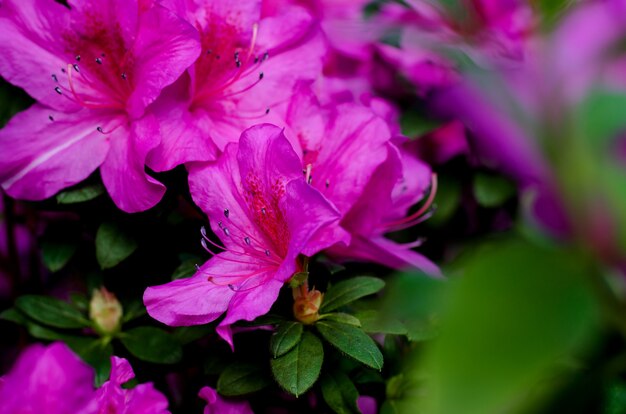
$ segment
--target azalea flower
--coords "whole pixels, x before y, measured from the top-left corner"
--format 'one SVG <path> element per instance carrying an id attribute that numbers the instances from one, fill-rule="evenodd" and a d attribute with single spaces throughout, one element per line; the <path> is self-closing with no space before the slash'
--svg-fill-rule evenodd
<path id="1" fill-rule="evenodd" d="M 316 25 L 310 14 L 300 7 L 286 7 L 279 14 L 261 17 L 261 1 L 227 2 L 220 0 L 189 1 L 167 0 L 162 3 L 187 19 L 199 32 L 202 52 L 187 74 L 168 90 L 155 106 L 164 132 L 164 140 L 149 154 L 148 165 L 156 171 L 165 171 L 185 162 L 214 160 L 229 142 L 237 141 L 242 130 L 261 122 L 277 122 L 284 119 L 284 109 L 289 100 L 294 83 L 300 79 L 313 79 L 320 74 L 324 47 Z"/>
<path id="2" fill-rule="evenodd" d="M 159 4 L 140 0 L 70 1 L 70 9 L 53 0 L 11 0 L 3 2 L 0 11 L 0 73 L 6 80 L 26 90 L 38 103 L 14 117 L 0 133 L 0 185 L 13 197 L 31 200 L 43 199 L 84 179 L 99 167 L 104 184 L 116 205 L 126 212 L 143 211 L 160 201 L 165 189 L 163 185 L 145 173 L 145 160 L 148 153 L 160 143 L 161 138 L 158 123 L 146 109 L 157 97 L 163 88 L 176 80 L 196 59 L 200 50 L 197 32 L 187 23 Z"/>
<path id="3" fill-rule="evenodd" d="M 144 302 L 150 315 L 161 322 L 175 326 L 203 324 L 213 321 L 227 311 L 227 315 L 217 327 L 217 333 L 233 347 L 231 325 L 238 320 L 251 320 L 268 312 L 275 301 L 283 284 L 303 268 L 298 256 L 304 252 L 311 255 L 336 242 L 334 238 L 322 236 L 324 229 L 338 221 L 341 215 L 320 193 L 305 182 L 300 160 L 280 128 L 269 124 L 261 124 L 244 131 L 239 142 L 229 144 L 217 162 L 209 165 L 196 164 L 189 167 L 189 185 L 194 202 L 207 214 L 213 231 L 224 245 L 218 245 L 203 230 L 203 244 L 207 250 L 216 252 L 212 258 L 200 267 L 193 277 L 174 281 L 167 284 L 148 288 L 144 294 Z"/>
<path id="4" fill-rule="evenodd" d="M 205 414 L 253 414 L 248 402 L 244 401 L 229 401 L 224 399 L 213 389 L 207 386 L 200 389 L 199 396 L 207 402 L 203 412 Z"/>
<path id="5" fill-rule="evenodd" d="M 402 140 L 393 138 L 387 123 L 370 109 L 356 104 L 346 104 L 334 106 L 321 106 L 307 84 L 300 84 L 289 107 L 287 121 L 295 148 L 301 148 L 301 158 L 308 182 L 322 193 L 344 215 L 338 226 L 326 228 L 325 233 L 329 238 L 339 239 L 346 231 L 350 236 L 350 240 L 344 236 L 341 242 L 330 248 L 328 252 L 344 259 L 349 258 L 376 262 L 395 268 L 415 267 L 431 274 L 440 274 L 437 268 L 431 261 L 409 248 L 419 245 L 419 241 L 405 245 L 397 244 L 384 237 L 385 233 L 410 227 L 422 221 L 432 199 L 426 203 L 426 207 L 412 215 L 406 216 L 409 209 L 423 198 L 431 182 L 430 168 L 407 151 L 401 152 L 394 142 Z"/>
<path id="6" fill-rule="evenodd" d="M 32 413 L 77 414 L 168 414 L 166 398 L 149 383 L 140 384 L 129 390 L 121 386 L 135 376 L 130 365 L 124 358 L 111 357 L 111 378 L 97 390 L 93 388 L 94 372 L 92 368 L 83 362 L 63 343 L 58 342 L 47 346 L 39 344 L 32 345 L 22 353 L 12 370 L 6 375 L 0 378 L 0 399 L 2 403 L 0 414 L 28 414 Z"/>

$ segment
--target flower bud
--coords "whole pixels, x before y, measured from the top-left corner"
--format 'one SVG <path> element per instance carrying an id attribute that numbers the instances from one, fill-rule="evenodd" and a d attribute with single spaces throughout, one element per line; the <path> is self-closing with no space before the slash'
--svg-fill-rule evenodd
<path id="1" fill-rule="evenodd" d="M 323 293 L 314 289 L 310 291 L 302 291 L 298 290 L 294 298 L 293 312 L 296 319 L 305 324 L 311 324 L 315 322 L 319 319 L 319 314 L 318 312 L 323 300 Z"/>
<path id="2" fill-rule="evenodd" d="M 121 325 L 121 320 L 123 313 L 122 306 L 113 293 L 109 292 L 104 286 L 99 289 L 94 289 L 92 297 L 89 306 L 89 314 L 90 318 L 94 323 L 94 328 L 100 335 L 110 335 L 118 331 Z"/>

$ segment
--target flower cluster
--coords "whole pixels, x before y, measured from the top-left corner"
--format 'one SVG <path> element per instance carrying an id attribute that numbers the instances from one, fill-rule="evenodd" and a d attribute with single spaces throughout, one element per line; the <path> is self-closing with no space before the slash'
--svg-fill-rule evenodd
<path id="1" fill-rule="evenodd" d="M 224 347 L 239 352 L 238 332 L 272 332 L 270 367 L 278 386 L 297 397 L 319 383 L 319 392 L 310 394 L 308 407 L 320 407 L 319 395 L 335 412 L 376 411 L 377 400 L 357 392 L 350 363 L 327 363 L 348 356 L 366 367 L 383 370 L 383 353 L 394 347 L 381 335 L 372 339 L 367 333 L 400 334 L 413 341 L 436 323 L 430 314 L 418 332 L 371 315 L 378 303 L 360 299 L 380 292 L 385 282 L 369 276 L 333 279 L 333 267 L 351 266 L 359 272 L 411 271 L 442 283 L 441 264 L 458 255 L 463 239 L 513 226 L 518 204 L 549 235 L 576 242 L 602 264 L 625 269 L 618 231 L 620 209 L 604 208 L 614 194 L 577 197 L 571 181 L 563 178 L 556 145 L 548 140 L 597 84 L 623 86 L 619 44 L 626 10 L 622 0 L 588 1 L 566 17 L 546 43 L 541 37 L 545 22 L 537 2 L 518 0 L 427 1 L 345 0 L 5 0 L 0 2 L 0 76 L 31 97 L 32 106 L 14 115 L 0 130 L 0 186 L 3 192 L 0 233 L 0 298 L 14 298 L 25 284 L 18 275 L 42 270 L 23 254 L 41 241 L 45 278 L 27 277 L 41 284 L 24 292 L 50 291 L 56 280 L 46 278 L 80 256 L 80 270 L 67 276 L 71 286 L 79 273 L 92 296 L 67 302 L 50 297 L 23 295 L 1 317 L 24 326 L 31 336 L 56 343 L 29 346 L 0 382 L 0 413 L 167 413 L 169 399 L 150 382 L 137 383 L 124 351 L 147 363 L 180 362 L 185 344 L 204 339 L 203 355 Z M 256 392 L 268 385 L 260 379 L 240 393 L 224 389 L 229 370 L 221 367 L 219 381 L 194 382 L 194 395 L 207 402 L 204 413 L 252 413 L 250 402 L 227 398 Z M 161 240 L 159 230 L 200 222 L 196 253 L 187 255 L 182 238 Z M 106 192 L 111 203 L 48 214 L 37 211 L 88 202 Z M 122 266 L 117 281 L 108 273 L 136 251 L 155 266 Z M 181 374 L 172 372 L 156 385 L 169 388 L 170 398 L 180 401 Z M 488 92 L 480 80 L 486 70 L 517 105 Z M 440 233 L 425 225 L 439 206 L 450 215 Z M 170 268 L 172 251 L 182 265 L 165 277 L 158 270 Z M 133 278 L 126 289 L 103 287 L 119 284 L 122 277 Z M 461 169 L 455 183 L 439 177 Z M 80 244 L 95 239 L 95 255 Z M 392 383 L 400 374 L 388 381 L 387 398 L 394 399 Z M 480 188 L 485 171 L 491 187 Z M 451 218 L 462 199 L 463 213 Z M 567 163 L 586 151 L 580 146 Z M 594 21 L 601 30 L 587 34 Z M 83 270 L 97 261 L 99 269 Z M 472 180 L 473 189 L 459 189 Z"/>

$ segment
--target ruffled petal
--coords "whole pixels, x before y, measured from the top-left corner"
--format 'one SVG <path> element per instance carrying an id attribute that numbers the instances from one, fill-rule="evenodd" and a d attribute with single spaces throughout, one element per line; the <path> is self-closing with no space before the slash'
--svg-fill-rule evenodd
<path id="1" fill-rule="evenodd" d="M 60 190 L 80 182 L 87 177 L 102 164 L 109 150 L 109 136 L 98 131 L 98 126 L 106 130 L 120 120 L 93 111 L 85 110 L 72 114 L 58 113 L 37 104 L 29 109 L 15 116 L 7 126 L 0 131 L 0 183 L 7 193 L 16 198 L 35 200 L 39 200 L 52 196 Z"/>
<path id="2" fill-rule="evenodd" d="M 165 191 L 165 187 L 155 179 L 146 174 L 144 166 L 147 154 L 160 143 L 160 135 L 157 121 L 153 116 L 149 115 L 140 120 L 126 124 L 120 126 L 109 134 L 111 141 L 111 148 L 107 157 L 101 167 L 101 173 L 103 182 L 116 205 L 124 211 L 129 213 L 147 210 L 159 202 Z"/>

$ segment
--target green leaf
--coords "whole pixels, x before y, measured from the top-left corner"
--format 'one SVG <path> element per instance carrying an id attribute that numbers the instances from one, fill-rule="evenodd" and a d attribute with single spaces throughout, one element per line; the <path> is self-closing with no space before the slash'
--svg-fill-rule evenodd
<path id="1" fill-rule="evenodd" d="M 515 186 L 508 180 L 502 177 L 478 173 L 474 178 L 473 186 L 474 190 L 474 194 L 478 203 L 484 207 L 497 207 L 501 205 L 515 194 Z"/>
<path id="2" fill-rule="evenodd" d="M 607 391 L 606 399 L 607 403 L 603 414 L 626 414 L 626 384 L 623 382 L 617 382 L 612 384 Z"/>
<path id="3" fill-rule="evenodd" d="M 111 363 L 110 359 L 113 354 L 113 348 L 109 342 L 103 342 L 102 339 L 82 338 L 76 338 L 78 339 L 66 341 L 69 346 L 87 363 L 93 367 L 96 373 L 94 380 L 94 386 L 99 387 L 110 378 Z"/>
<path id="4" fill-rule="evenodd" d="M 397 335 L 403 335 L 407 334 L 407 330 L 403 323 L 387 315 L 381 315 L 377 310 L 365 310 L 354 314 L 361 322 L 361 326 L 364 332 L 371 333 L 379 333 Z"/>
<path id="5" fill-rule="evenodd" d="M 42 244 L 42 256 L 43 262 L 47 269 L 52 272 L 56 272 L 62 269 L 68 263 L 75 253 L 78 247 L 75 242 L 51 241 L 44 241 Z"/>
<path id="6" fill-rule="evenodd" d="M 183 345 L 185 345 L 200 339 L 206 337 L 215 332 L 215 327 L 208 324 L 207 325 L 187 326 L 181 327 L 176 329 L 173 334 L 177 341 Z"/>
<path id="7" fill-rule="evenodd" d="M 123 310 L 122 323 L 125 323 L 143 316 L 147 314 L 146 308 L 140 300 L 134 300 L 129 303 L 123 305 Z"/>
<path id="8" fill-rule="evenodd" d="M 260 390 L 270 385 L 271 381 L 263 372 L 262 368 L 258 365 L 241 362 L 236 362 L 226 368 L 219 377 L 217 384 L 217 391 L 221 394 L 228 397 L 249 394 Z"/>
<path id="9" fill-rule="evenodd" d="M 173 280 L 191 277 L 197 272 L 196 266 L 202 260 L 196 257 L 192 257 L 185 260 L 177 267 L 172 275 L 171 279 Z"/>
<path id="10" fill-rule="evenodd" d="M 46 325 L 61 328 L 81 328 L 89 326 L 90 322 L 85 318 L 81 312 L 71 305 L 54 297 L 35 295 L 27 295 L 18 298 L 16 301 L 16 307 L 28 316 L 37 321 Z"/>
<path id="11" fill-rule="evenodd" d="M 320 374 L 324 356 L 322 343 L 315 335 L 309 332 L 304 332 L 300 342 L 290 351 L 286 354 L 278 358 L 271 360 L 271 367 L 274 377 L 280 386 L 287 391 L 297 397 L 307 391 L 317 380 Z"/>
<path id="12" fill-rule="evenodd" d="M 100 225 L 96 235 L 96 256 L 101 268 L 105 269 L 114 267 L 131 255 L 135 251 L 138 246 L 134 238 L 127 234 L 120 226 L 115 223 L 109 222 L 105 222 Z"/>
<path id="13" fill-rule="evenodd" d="M 70 295 L 70 300 L 73 305 L 78 309 L 82 311 L 87 311 L 89 308 L 89 300 L 85 294 L 80 292 L 71 292 Z"/>
<path id="14" fill-rule="evenodd" d="M 322 320 L 314 324 L 324 339 L 341 351 L 349 356 L 362 363 L 377 370 L 381 370 L 383 365 L 383 356 L 373 339 L 366 334 L 359 328 L 353 326 L 332 321 L 326 321 Z"/>
<path id="15" fill-rule="evenodd" d="M 322 394 L 325 401 L 334 412 L 338 414 L 358 414 L 360 411 L 357 405 L 357 401 L 359 394 L 355 386 L 346 374 L 338 370 L 335 370 L 326 374 L 321 378 L 320 382 Z"/>
<path id="16" fill-rule="evenodd" d="M 0 319 L 8 321 L 15 323 L 19 325 L 24 325 L 28 322 L 28 318 L 21 312 L 14 308 L 10 308 L 0 312 Z"/>
<path id="17" fill-rule="evenodd" d="M 345 313 L 330 313 L 328 314 L 324 314 L 320 316 L 319 320 L 326 320 L 352 325 L 357 327 L 361 327 L 361 323 L 360 319 L 352 315 Z"/>
<path id="18" fill-rule="evenodd" d="M 501 239 L 477 249 L 462 262 L 461 273 L 450 285 L 451 290 L 446 302 L 448 307 L 441 316 L 441 332 L 436 341 L 430 342 L 422 361 L 408 372 L 416 379 L 428 372 L 427 395 L 416 390 L 409 395 L 421 396 L 408 402 L 423 414 L 453 413 L 476 414 L 503 412 L 538 412 L 531 406 L 540 402 L 535 400 L 538 394 L 528 391 L 541 384 L 541 398 L 545 397 L 554 383 L 547 380 L 559 372 L 558 360 L 573 358 L 585 349 L 596 331 L 599 306 L 587 281 L 597 270 L 585 262 L 585 256 L 574 251 L 533 245 L 525 240 Z"/>
<path id="19" fill-rule="evenodd" d="M 62 204 L 71 204 L 85 202 L 93 199 L 105 193 L 105 187 L 101 184 L 94 184 L 92 185 L 88 185 L 80 188 L 64 191 L 60 193 L 56 196 L 57 203 Z"/>
<path id="20" fill-rule="evenodd" d="M 272 336 L 270 342 L 270 348 L 274 358 L 280 357 L 289 351 L 295 346 L 297 345 L 301 338 L 303 331 L 303 325 L 298 322 L 289 321 L 279 325 L 278 329 Z"/>
<path id="21" fill-rule="evenodd" d="M 149 362 L 165 364 L 172 364 L 178 362 L 182 357 L 182 348 L 180 344 L 172 335 L 161 329 L 153 327 L 138 327 L 125 332 L 120 336 L 121 341 L 128 351 L 138 358 L 145 361 Z"/>
<path id="22" fill-rule="evenodd" d="M 323 302 L 320 309 L 320 313 L 326 313 L 337 309 L 360 298 L 376 293 L 382 289 L 386 285 L 383 280 L 373 277 L 361 276 L 342 281 L 334 285 L 325 293 Z"/>

